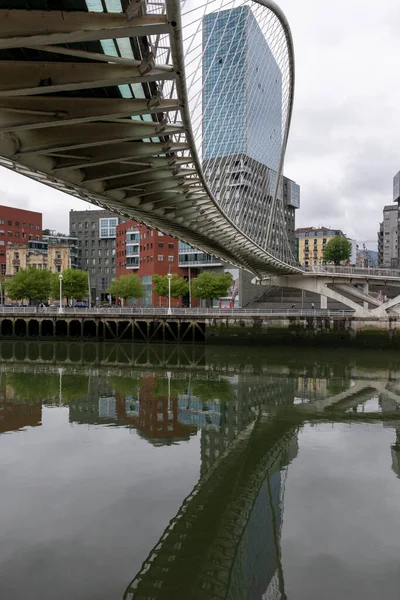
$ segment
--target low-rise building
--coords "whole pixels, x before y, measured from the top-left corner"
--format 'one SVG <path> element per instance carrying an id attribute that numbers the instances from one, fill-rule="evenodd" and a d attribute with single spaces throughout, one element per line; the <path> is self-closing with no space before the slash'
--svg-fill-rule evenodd
<path id="1" fill-rule="evenodd" d="M 66 242 L 55 244 L 42 241 L 32 241 L 27 244 L 12 244 L 7 246 L 6 251 L 6 276 L 13 276 L 21 269 L 26 269 L 33 266 L 39 270 L 48 269 L 54 272 L 61 272 L 70 267 L 71 261 L 71 246 Z"/>
<path id="2" fill-rule="evenodd" d="M 132 220 L 119 224 L 116 228 L 116 276 L 136 273 L 144 286 L 145 295 L 141 300 L 141 306 L 166 306 L 167 298 L 160 297 L 154 292 L 153 279 L 154 275 L 165 275 L 169 273 L 175 273 L 179 276 L 188 277 L 188 270 L 181 267 L 178 258 L 178 240 L 159 231 L 151 229 Z M 176 307 L 182 300 L 171 298 L 171 305 Z M 198 271 L 194 270 L 191 276 L 195 275 Z"/>
<path id="3" fill-rule="evenodd" d="M 297 253 L 299 263 L 304 266 L 320 265 L 323 264 L 323 256 L 326 245 L 330 239 L 337 236 L 346 237 L 342 231 L 328 228 L 322 226 L 318 228 L 312 227 L 299 228 L 295 230 Z"/>

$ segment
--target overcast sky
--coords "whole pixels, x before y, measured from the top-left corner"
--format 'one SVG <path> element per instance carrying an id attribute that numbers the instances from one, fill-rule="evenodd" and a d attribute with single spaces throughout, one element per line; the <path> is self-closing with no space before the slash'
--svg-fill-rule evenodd
<path id="1" fill-rule="evenodd" d="M 323 0 L 278 0 L 292 27 L 296 57 L 296 82 L 295 107 L 285 169 L 286 175 L 301 185 L 301 208 L 297 214 L 297 226 L 324 225 L 342 229 L 347 235 L 360 241 L 373 240 L 367 246 L 374 247 L 383 206 L 392 202 L 392 177 L 400 168 L 400 111 L 399 107 L 400 85 L 398 74 L 400 70 L 400 10 L 396 0 L 383 0 L 378 4 L 369 0 L 337 0 L 333 3 Z M 68 232 L 68 209 L 86 209 L 89 205 L 0 168 L 0 203 L 43 212 L 44 227 Z"/>

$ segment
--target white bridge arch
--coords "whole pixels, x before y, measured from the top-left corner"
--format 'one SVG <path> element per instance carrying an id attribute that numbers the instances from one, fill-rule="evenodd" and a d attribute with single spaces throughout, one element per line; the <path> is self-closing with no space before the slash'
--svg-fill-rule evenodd
<path id="1" fill-rule="evenodd" d="M 0 164 L 46 184 L 159 229 L 257 275 L 301 273 L 288 245 L 281 196 L 281 177 L 293 106 L 294 74 L 293 44 L 287 19 L 273 1 L 263 0 L 175 0 L 0 0 Z M 211 13 L 218 16 L 228 9 L 247 11 L 248 17 L 256 23 L 255 35 L 262 35 L 281 74 L 281 96 L 275 135 L 257 152 L 268 152 L 275 157 L 275 169 L 268 173 L 268 202 L 260 195 L 249 201 L 247 188 L 238 186 L 235 192 L 240 209 L 235 219 L 223 198 L 219 201 L 214 177 L 206 177 L 204 169 L 202 103 L 206 73 L 202 65 L 204 43 L 203 18 Z M 254 106 L 268 105 L 269 91 L 263 89 L 265 100 L 260 101 L 253 90 Z M 248 222 L 252 207 L 255 201 L 257 221 Z M 259 167 L 254 176 L 263 184 L 264 172 Z M 233 59 L 231 69 L 238 68 Z"/>

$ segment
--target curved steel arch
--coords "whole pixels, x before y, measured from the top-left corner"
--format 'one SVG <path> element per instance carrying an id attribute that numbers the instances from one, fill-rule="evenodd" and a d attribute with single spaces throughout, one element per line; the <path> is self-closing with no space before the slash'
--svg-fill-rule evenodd
<path id="1" fill-rule="evenodd" d="M 92 75 L 90 71 L 100 70 L 93 60 L 107 62 L 98 52 L 92 54 L 85 49 L 73 50 L 60 45 L 71 41 L 113 39 L 126 36 L 130 31 L 131 39 L 148 39 L 157 32 L 169 37 L 174 65 L 154 65 L 141 72 L 144 60 L 131 61 L 138 74 L 131 78 L 158 87 L 157 80 L 174 79 L 178 93 L 178 104 L 183 123 L 167 122 L 166 127 L 155 114 L 152 120 L 140 123 L 143 134 L 129 132 L 139 126 L 137 121 L 124 121 L 112 128 L 97 124 L 116 120 L 104 114 L 98 122 L 92 114 L 81 128 L 65 127 L 69 122 L 60 106 L 70 97 L 68 84 L 56 89 L 67 90 L 58 100 L 45 95 L 51 90 L 42 83 L 42 89 L 24 84 L 23 75 L 29 72 L 27 61 L 23 62 L 18 54 L 13 64 L 15 83 L 7 87 L 3 73 L 7 73 L 6 64 L 0 60 L 0 164 L 46 184 L 98 205 L 114 210 L 125 216 L 137 219 L 232 263 L 258 274 L 302 272 L 296 265 L 287 263 L 256 243 L 228 217 L 218 204 L 205 178 L 194 139 L 187 95 L 182 39 L 180 0 L 165 0 L 167 18 L 151 19 L 145 17 L 124 21 L 124 15 L 115 13 L 61 13 L 69 17 L 60 23 L 60 10 L 47 11 L 45 17 L 49 21 L 44 28 L 41 11 L 27 11 L 20 35 L 14 35 L 24 16 L 17 10 L 0 11 L 0 48 L 18 52 L 23 48 L 36 47 L 47 57 L 56 54 L 87 57 L 91 63 L 73 63 L 84 70 L 85 81 L 73 84 L 90 90 Z M 114 138 L 113 128 L 121 129 L 121 137 L 134 140 L 154 137 L 175 141 L 178 134 L 185 135 L 189 148 L 181 154 L 182 164 L 193 163 L 196 171 L 175 168 L 167 142 L 156 145 L 149 164 L 158 162 L 164 177 L 132 175 L 124 188 L 108 184 L 122 177 L 117 167 L 121 164 L 114 162 L 115 171 L 93 182 L 84 161 L 74 169 L 68 165 L 63 169 L 66 160 L 63 152 L 72 157 L 70 148 L 94 148 L 100 130 Z M 290 63 L 290 96 L 278 171 L 282 171 L 292 112 L 294 85 L 294 64 L 293 45 L 289 26 L 282 12 L 275 3 L 268 0 L 252 0 L 256 4 L 271 10 L 278 19 L 284 32 Z M 24 118 L 14 126 L 1 127 L 3 122 L 10 123 L 9 111 L 18 110 L 27 96 L 34 101 L 34 109 L 29 111 L 36 123 L 25 124 Z M 50 101 L 59 109 L 43 124 L 44 110 L 35 110 Z M 61 66 L 57 61 L 44 63 L 62 79 L 69 64 Z M 115 74 L 104 76 L 104 88 L 115 86 Z M 43 131 L 55 133 L 47 145 L 42 143 Z M 153 112 L 148 105 L 154 100 L 150 96 L 147 107 L 138 109 L 138 114 Z M 105 27 L 102 36 L 91 30 L 92 20 L 98 28 Z M 16 26 L 10 34 L 9 20 L 15 17 Z M 82 26 L 68 28 L 68 18 Z M 132 196 L 138 186 L 138 181 L 145 191 Z M 51 88 L 54 82 L 50 78 L 42 80 Z M 86 126 L 88 139 L 81 139 Z M 39 64 L 31 62 L 34 71 Z M 111 71 L 108 64 L 102 70 Z M 166 110 L 174 110 L 170 103 Z M 109 147 L 111 155 L 115 145 Z M 32 107 L 25 105 L 25 112 Z M 60 9 L 66 5 L 60 2 Z"/>

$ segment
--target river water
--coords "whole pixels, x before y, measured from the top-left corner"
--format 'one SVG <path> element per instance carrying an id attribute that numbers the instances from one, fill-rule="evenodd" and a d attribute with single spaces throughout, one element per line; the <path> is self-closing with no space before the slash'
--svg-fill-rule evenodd
<path id="1" fill-rule="evenodd" d="M 400 355 L 385 353 L 331 351 L 314 353 L 288 349 L 173 347 L 18 342 L 0 344 L 0 599 L 5 600 L 123 600 L 217 600 L 340 600 L 398 599 L 400 587 Z"/>

